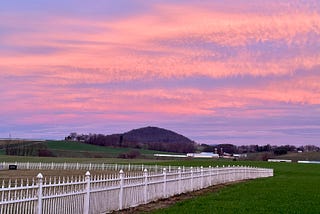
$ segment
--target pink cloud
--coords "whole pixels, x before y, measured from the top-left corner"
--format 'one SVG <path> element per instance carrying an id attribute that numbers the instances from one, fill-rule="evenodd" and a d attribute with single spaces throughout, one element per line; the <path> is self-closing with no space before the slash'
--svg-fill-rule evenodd
<path id="1" fill-rule="evenodd" d="M 261 15 L 255 14 L 230 13 L 226 11 L 218 12 L 192 6 L 159 5 L 152 13 L 108 22 L 55 17 L 47 20 L 46 24 L 49 28 L 44 27 L 42 22 L 31 23 L 35 27 L 39 25 L 41 30 L 35 33 L 29 32 L 15 35 L 5 38 L 5 43 L 24 46 L 43 46 L 58 47 L 62 49 L 56 53 L 36 55 L 19 54 L 6 56 L 2 55 L 4 59 L 0 65 L 26 67 L 31 68 L 36 67 L 66 66 L 84 69 L 96 69 L 96 72 L 91 73 L 80 72 L 75 69 L 67 72 L 50 70 L 54 77 L 62 77 L 59 81 L 64 81 L 69 79 L 92 82 L 101 81 L 127 80 L 145 78 L 149 75 L 168 78 L 184 76 L 203 75 L 217 78 L 221 77 L 248 74 L 252 75 L 287 74 L 298 68 L 308 68 L 318 64 L 320 53 L 299 54 L 293 58 L 274 60 L 267 59 L 258 63 L 255 58 L 255 53 L 251 54 L 245 51 L 241 51 L 241 47 L 255 41 L 266 41 L 285 40 L 288 46 L 294 44 L 303 47 L 308 42 L 305 38 L 309 32 L 320 34 L 319 14 L 303 10 L 299 12 L 290 11 L 284 14 Z M 191 39 L 192 37 L 199 38 L 207 42 L 232 47 L 239 47 L 240 52 L 236 56 L 232 56 L 222 61 L 210 61 L 201 59 L 218 53 L 199 48 L 181 47 L 173 47 L 160 45 L 154 41 L 180 40 L 186 36 Z M 99 33 L 85 32 L 73 32 L 67 28 L 86 26 L 96 29 Z M 134 51 L 150 51 L 164 53 L 164 55 L 139 55 Z M 60 43 L 61 40 L 73 41 L 76 37 L 85 43 Z"/>
<path id="2" fill-rule="evenodd" d="M 146 89 L 109 91 L 102 89 L 76 89 L 71 90 L 67 88 L 57 89 L 50 89 L 43 91 L 37 90 L 37 86 L 27 86 L 30 90 L 24 93 L 22 89 L 12 90 L 3 95 L 3 97 L 32 96 L 27 99 L 14 99 L 7 101 L 7 105 L 1 107 L 1 111 L 13 114 L 16 112 L 23 112 L 31 115 L 35 113 L 40 115 L 34 121 L 40 121 L 44 118 L 52 118 L 56 117 L 54 112 L 50 116 L 41 116 L 47 114 L 52 111 L 57 112 L 61 112 L 57 118 L 65 118 L 67 120 L 72 115 L 76 117 L 77 113 L 94 112 L 99 113 L 99 117 L 112 117 L 127 119 L 136 117 L 128 115 L 126 116 L 122 113 L 129 112 L 135 113 L 143 112 L 147 114 L 152 114 L 173 115 L 177 116 L 181 115 L 218 115 L 222 109 L 243 109 L 237 113 L 233 112 L 231 116 L 240 116 L 255 117 L 260 115 L 273 114 L 285 113 L 278 110 L 274 111 L 257 109 L 245 110 L 246 106 L 264 106 L 264 103 L 272 102 L 302 104 L 312 105 L 316 104 L 320 104 L 320 93 L 314 93 L 320 90 L 320 79 L 316 76 L 309 76 L 311 77 L 300 78 L 283 81 L 281 85 L 276 82 L 262 86 L 253 88 L 249 87 L 236 88 L 232 87 L 212 90 L 204 90 L 193 88 L 189 88 L 181 86 L 179 89 Z"/>

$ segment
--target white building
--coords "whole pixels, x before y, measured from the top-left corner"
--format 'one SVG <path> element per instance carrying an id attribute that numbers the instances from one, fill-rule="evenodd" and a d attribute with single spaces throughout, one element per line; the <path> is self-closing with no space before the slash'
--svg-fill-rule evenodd
<path id="1" fill-rule="evenodd" d="M 187 153 L 187 157 L 200 158 L 219 158 L 219 155 L 217 154 L 212 153 L 208 152 L 202 152 L 200 153 Z"/>

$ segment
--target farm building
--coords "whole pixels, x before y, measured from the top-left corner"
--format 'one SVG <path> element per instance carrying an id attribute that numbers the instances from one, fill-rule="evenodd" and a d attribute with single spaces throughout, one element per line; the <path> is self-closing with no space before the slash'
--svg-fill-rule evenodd
<path id="1" fill-rule="evenodd" d="M 180 158 L 184 158 L 188 156 L 184 155 L 180 155 L 166 154 L 154 154 L 155 157 L 171 157 Z"/>
<path id="2" fill-rule="evenodd" d="M 219 158 L 219 155 L 217 154 L 212 153 L 208 152 L 202 152 L 200 153 L 187 153 L 187 157 L 200 158 Z"/>

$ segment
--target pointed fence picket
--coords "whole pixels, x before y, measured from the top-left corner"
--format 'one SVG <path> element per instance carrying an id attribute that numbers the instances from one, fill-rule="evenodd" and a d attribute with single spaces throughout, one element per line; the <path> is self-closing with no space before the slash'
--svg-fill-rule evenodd
<path id="1" fill-rule="evenodd" d="M 141 172 L 126 173 L 121 169 L 119 173 L 104 175 L 90 175 L 89 170 L 84 176 L 74 177 L 56 177 L 44 178 L 40 172 L 35 180 L 27 180 L 2 182 L 0 190 L 0 214 L 4 213 L 57 214 L 67 214 L 78 213 L 89 214 L 104 213 L 136 206 L 160 199 L 187 192 L 192 191 L 227 182 L 273 176 L 273 169 L 269 169 L 237 166 L 229 166 L 227 167 L 213 167 L 179 168 L 175 171 L 170 172 L 165 168 L 160 172 L 147 170 L 146 168 Z M 52 164 L 42 164 L 41 167 L 52 167 Z M 81 164 L 75 164 L 74 167 L 81 168 Z M 95 169 L 96 165 L 91 165 L 91 169 Z M 29 167 L 35 166 L 28 162 Z M 69 165 L 59 165 L 64 168 Z"/>

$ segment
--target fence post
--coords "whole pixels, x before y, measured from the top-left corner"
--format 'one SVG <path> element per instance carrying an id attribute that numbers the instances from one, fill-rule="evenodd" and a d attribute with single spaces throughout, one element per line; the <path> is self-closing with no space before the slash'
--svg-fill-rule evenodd
<path id="1" fill-rule="evenodd" d="M 146 205 L 147 201 L 147 192 L 148 178 L 148 170 L 146 169 L 144 169 L 144 174 L 143 172 L 144 178 L 144 202 Z"/>
<path id="2" fill-rule="evenodd" d="M 209 166 L 209 173 L 210 177 L 209 175 L 210 182 L 209 183 L 211 187 L 212 185 L 212 168 L 213 167 Z"/>
<path id="3" fill-rule="evenodd" d="M 181 192 L 181 167 L 178 167 L 178 180 L 179 178 L 178 183 L 178 194 L 182 193 Z"/>
<path id="4" fill-rule="evenodd" d="M 236 165 L 235 168 L 235 180 L 239 180 L 239 165 Z"/>
<path id="5" fill-rule="evenodd" d="M 166 181 L 167 177 L 167 173 L 166 170 L 167 172 L 166 168 L 163 168 L 163 177 L 164 175 L 163 182 L 163 196 L 165 199 L 167 195 L 166 191 L 167 193 Z"/>
<path id="6" fill-rule="evenodd" d="M 122 210 L 123 208 L 123 194 L 124 178 L 124 173 L 122 169 L 121 169 L 119 173 L 120 183 L 119 198 L 119 210 Z"/>
<path id="7" fill-rule="evenodd" d="M 251 177 L 251 170 L 249 166 L 246 166 L 246 179 L 250 179 Z"/>
<path id="8" fill-rule="evenodd" d="M 222 183 L 225 183 L 226 181 L 226 175 L 225 171 L 225 167 L 223 164 L 222 169 Z"/>
<path id="9" fill-rule="evenodd" d="M 43 180 L 43 176 L 40 172 L 37 176 L 38 182 L 37 180 L 38 184 L 38 199 L 37 210 L 37 214 L 42 214 L 42 194 L 43 196 L 42 191 Z"/>
<path id="10" fill-rule="evenodd" d="M 85 191 L 84 201 L 83 214 L 87 214 L 89 213 L 90 199 L 90 176 L 91 176 L 89 171 L 87 171 L 85 175 L 85 181 L 86 185 L 85 189 L 86 193 Z"/>
<path id="11" fill-rule="evenodd" d="M 242 175 L 241 179 L 244 180 L 246 179 L 246 170 L 245 166 L 241 165 L 241 169 L 243 169 L 241 171 Z"/>
<path id="12" fill-rule="evenodd" d="M 218 164 L 216 167 L 216 173 L 217 183 L 214 184 L 220 184 L 221 183 L 220 179 L 221 181 L 221 175 L 220 170 Z"/>
<path id="13" fill-rule="evenodd" d="M 191 191 L 195 190 L 194 189 L 194 185 L 193 176 L 193 167 L 190 167 L 191 177 Z"/>
<path id="14" fill-rule="evenodd" d="M 203 187 L 204 179 L 203 166 L 200 167 L 201 177 L 201 190 Z"/>
<path id="15" fill-rule="evenodd" d="M 241 165 L 242 171 L 243 176 L 241 177 L 243 181 L 244 180 L 246 179 L 246 167 Z"/>

